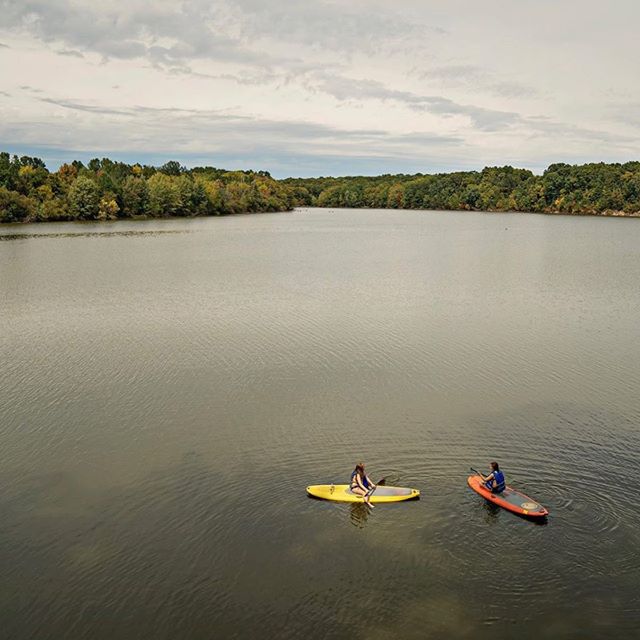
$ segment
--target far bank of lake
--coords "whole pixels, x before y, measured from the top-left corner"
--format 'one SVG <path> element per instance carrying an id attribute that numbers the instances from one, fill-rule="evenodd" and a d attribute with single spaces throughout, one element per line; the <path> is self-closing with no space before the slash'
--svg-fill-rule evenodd
<path id="1" fill-rule="evenodd" d="M 577 165 L 551 164 L 542 175 L 509 166 L 490 167 L 477 171 L 430 174 L 274 179 L 267 171 L 229 171 L 210 166 L 187 168 L 174 160 L 159 167 L 132 165 L 104 158 L 64 164 L 56 172 L 50 172 L 41 159 L 0 153 L 0 222 L 40 222 L 212 216 L 288 210 L 298 206 L 427 210 L 511 211 L 556 214 L 640 217 L 640 162 Z"/>

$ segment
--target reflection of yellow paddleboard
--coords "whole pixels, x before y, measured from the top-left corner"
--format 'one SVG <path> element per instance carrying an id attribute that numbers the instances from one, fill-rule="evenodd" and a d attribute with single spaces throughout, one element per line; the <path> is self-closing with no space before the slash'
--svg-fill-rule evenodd
<path id="1" fill-rule="evenodd" d="M 363 502 L 363 497 L 351 492 L 348 484 L 336 484 L 334 485 L 311 485 L 306 488 L 307 492 L 310 496 L 322 499 L 341 502 Z M 420 496 L 420 491 L 415 489 L 410 488 L 386 486 L 378 486 L 370 497 L 371 503 L 382 503 L 395 502 L 415 499 Z"/>

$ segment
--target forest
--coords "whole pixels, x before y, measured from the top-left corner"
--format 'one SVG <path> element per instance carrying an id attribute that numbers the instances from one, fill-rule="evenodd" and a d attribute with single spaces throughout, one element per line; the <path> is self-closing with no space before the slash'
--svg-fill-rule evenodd
<path id="1" fill-rule="evenodd" d="M 62 165 L 56 172 L 50 172 L 41 159 L 27 156 L 18 157 L 2 152 L 0 156 L 0 222 L 28 222 L 74 220 L 111 220 L 121 218 L 191 216 L 291 210 L 295 204 L 291 188 L 274 180 L 267 172 L 227 171 L 210 167 L 187 169 L 174 160 L 158 168 L 136 164 L 132 165 L 107 159 L 92 159 L 86 166 L 78 161 Z"/>
<path id="2" fill-rule="evenodd" d="M 357 207 L 407 209 L 506 211 L 594 215 L 640 215 L 640 162 L 630 162 L 622 164 L 595 163 L 582 165 L 552 164 L 540 175 L 510 166 L 485 168 L 481 171 L 458 172 L 429 175 L 386 175 L 375 177 L 363 177 L 288 179 L 281 181 L 294 189 L 297 205 L 324 207 Z"/>
<path id="3" fill-rule="evenodd" d="M 595 163 L 582 165 L 553 164 L 541 175 L 536 175 L 529 170 L 510 167 L 488 167 L 480 171 L 469 171 L 428 175 L 386 175 L 375 177 L 319 178 L 291 178 L 281 181 L 295 190 L 296 204 L 321 207 L 364 207 L 398 209 L 429 209 L 485 211 L 524 211 L 536 213 L 553 213 L 595 215 L 640 215 L 640 162 L 629 162 L 622 164 Z"/>
<path id="4" fill-rule="evenodd" d="M 0 156 L 0 222 L 28 222 L 70 220 L 113 220 L 118 218 L 223 215 L 250 212 L 285 211 L 298 206 L 328 207 L 494 211 L 512 211 L 585 215 L 617 215 L 640 216 L 640 162 L 574 165 L 559 163 L 550 165 L 541 175 L 509 166 L 489 167 L 479 171 L 430 174 L 273 179 L 267 171 L 229 171 L 212 167 L 187 168 L 174 160 L 159 167 L 132 165 L 104 158 L 91 160 L 86 165 L 79 161 L 62 165 L 51 173 L 41 159 L 2 152 Z"/>

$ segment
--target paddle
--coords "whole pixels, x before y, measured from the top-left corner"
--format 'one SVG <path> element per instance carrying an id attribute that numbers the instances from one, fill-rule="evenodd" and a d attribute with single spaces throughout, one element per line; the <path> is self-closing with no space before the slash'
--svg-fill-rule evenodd
<path id="1" fill-rule="evenodd" d="M 470 467 L 470 470 L 484 479 L 485 476 L 478 471 L 472 467 Z M 510 475 L 508 479 L 506 475 L 505 476 L 505 485 L 507 482 L 511 483 L 512 479 Z"/>
<path id="2" fill-rule="evenodd" d="M 472 467 L 470 467 L 470 470 L 481 477 L 483 479 L 483 483 L 486 482 L 485 477 L 485 476 L 478 471 Z M 505 489 L 509 488 L 507 485 L 507 481 L 510 485 L 511 481 L 511 478 L 507 478 L 505 475 L 504 478 Z"/>
<path id="3" fill-rule="evenodd" d="M 371 490 L 367 492 L 363 498 L 366 504 L 372 508 L 374 508 L 374 505 L 370 503 L 369 499 L 373 494 L 378 486 L 383 485 L 383 487 L 386 483 L 386 479 L 390 476 L 383 476 L 379 481 Z"/>

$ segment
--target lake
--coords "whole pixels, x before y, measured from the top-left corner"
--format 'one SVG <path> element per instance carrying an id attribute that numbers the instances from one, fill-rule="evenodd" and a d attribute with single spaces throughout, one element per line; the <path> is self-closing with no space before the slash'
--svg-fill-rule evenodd
<path id="1" fill-rule="evenodd" d="M 640 221 L 631 219 L 423 211 L 299 209 L 294 212 L 213 218 L 0 227 L 0 621 L 3 639 L 341 638 L 382 640 L 393 638 L 575 638 L 632 637 L 640 626 L 640 491 L 636 483 L 640 440 Z M 304 491 L 308 484 L 345 482 L 360 459 L 374 480 L 389 473 L 397 484 L 421 489 L 420 501 L 368 507 L 311 500 Z M 466 486 L 469 467 L 484 468 L 497 459 L 510 483 L 550 509 L 548 521 L 540 525 L 489 505 Z"/>

